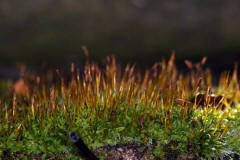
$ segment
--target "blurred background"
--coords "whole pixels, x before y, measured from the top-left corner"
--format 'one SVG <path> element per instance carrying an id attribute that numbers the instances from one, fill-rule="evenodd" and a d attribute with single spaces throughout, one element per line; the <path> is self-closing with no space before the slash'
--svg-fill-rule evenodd
<path id="1" fill-rule="evenodd" d="M 15 68 L 17 63 L 22 63 L 34 69 L 44 66 L 51 68 L 63 68 L 74 62 L 80 64 L 84 64 L 84 56 L 81 48 L 84 44 L 89 50 L 91 60 L 101 61 L 105 56 L 114 54 L 121 63 L 136 62 L 143 66 L 149 66 L 163 58 L 168 59 L 173 48 L 176 53 L 176 62 L 180 68 L 185 68 L 184 60 L 200 61 L 204 55 L 208 57 L 206 66 L 211 67 L 215 73 L 221 72 L 226 69 L 232 69 L 234 61 L 240 61 L 240 1 L 231 1 L 217 0 L 207 1 L 197 0 L 193 1 L 183 0 L 163 0 L 159 1 L 149 0 L 34 0 L 26 0 L 22 1 L 16 0 L 0 0 L 0 77 L 14 77 L 17 72 Z"/>

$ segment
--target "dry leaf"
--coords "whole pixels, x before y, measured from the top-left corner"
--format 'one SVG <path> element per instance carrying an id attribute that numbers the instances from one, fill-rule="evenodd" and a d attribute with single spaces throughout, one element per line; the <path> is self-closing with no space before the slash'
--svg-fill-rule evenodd
<path id="1" fill-rule="evenodd" d="M 29 92 L 29 88 L 26 84 L 23 79 L 19 79 L 14 85 L 14 93 L 17 95 L 27 95 Z"/>

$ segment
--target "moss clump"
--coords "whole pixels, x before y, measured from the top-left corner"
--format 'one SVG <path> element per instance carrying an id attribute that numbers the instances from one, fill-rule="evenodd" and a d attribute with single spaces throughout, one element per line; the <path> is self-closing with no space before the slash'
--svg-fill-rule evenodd
<path id="1" fill-rule="evenodd" d="M 97 149 L 102 146 L 132 143 L 139 146 L 143 144 L 153 146 L 152 157 L 165 159 L 169 159 L 174 154 L 175 158 L 188 157 L 198 158 L 203 157 L 207 158 L 221 156 L 222 151 L 229 149 L 239 153 L 239 130 L 240 125 L 239 96 L 237 73 L 236 68 L 233 74 L 223 73 L 216 88 L 212 86 L 210 69 L 204 70 L 202 66 L 206 59 L 194 65 L 189 61 L 186 63 L 191 70 L 189 74 L 183 74 L 178 71 L 174 63 L 174 54 L 168 62 L 164 61 L 157 63 L 151 68 L 142 73 L 137 72 L 134 65 L 127 65 L 123 71 L 116 61 L 114 57 L 107 57 L 101 69 L 96 63 L 87 61 L 84 70 L 75 72 L 75 68 L 72 64 L 71 71 L 72 75 L 70 80 L 66 80 L 58 69 L 55 75 L 56 83 L 48 85 L 46 78 L 25 74 L 24 81 L 29 88 L 28 92 L 19 95 L 13 91 L 11 98 L 1 97 L 0 103 L 1 111 L 0 116 L 1 120 L 0 133 L 0 155 L 3 159 L 7 157 L 16 158 L 33 157 L 60 159 L 78 159 L 78 154 L 76 149 L 68 138 L 68 131 L 74 131 L 80 134 L 85 143 L 101 157 L 102 153 Z M 200 92 L 206 96 L 202 107 L 198 106 L 197 100 L 190 103 L 186 103 Z M 212 92 L 223 97 L 218 103 L 209 103 L 209 96 Z M 219 109 L 221 105 L 225 105 L 225 109 Z"/>

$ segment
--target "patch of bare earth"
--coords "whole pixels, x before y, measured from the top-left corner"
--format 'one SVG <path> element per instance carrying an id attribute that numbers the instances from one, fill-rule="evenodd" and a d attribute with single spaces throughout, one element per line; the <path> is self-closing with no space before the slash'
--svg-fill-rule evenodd
<path id="1" fill-rule="evenodd" d="M 110 160 L 147 160 L 151 159 L 152 153 L 154 146 L 152 145 L 144 146 L 146 145 L 140 145 L 140 146 L 133 144 L 121 144 L 123 145 L 109 146 L 99 147 L 98 150 L 99 151 L 106 154 L 104 155 Z"/>

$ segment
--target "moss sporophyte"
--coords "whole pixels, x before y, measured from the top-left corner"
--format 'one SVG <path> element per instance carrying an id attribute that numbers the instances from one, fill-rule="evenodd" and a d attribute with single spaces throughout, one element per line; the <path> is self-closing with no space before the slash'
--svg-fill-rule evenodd
<path id="1" fill-rule="evenodd" d="M 237 67 L 231 72 L 223 72 L 220 77 L 218 85 L 213 86 L 211 73 L 210 69 L 204 69 L 205 57 L 200 63 L 185 62 L 191 72 L 185 73 L 179 72 L 174 62 L 174 53 L 168 62 L 164 61 L 154 64 L 152 68 L 139 72 L 134 65 L 126 64 L 125 69 L 117 63 L 114 57 L 107 57 L 101 68 L 97 63 L 87 60 L 83 70 L 76 69 L 73 63 L 71 67 L 71 76 L 67 78 L 58 70 L 49 77 L 54 77 L 54 83 L 46 77 L 40 77 L 35 74 L 24 73 L 21 82 L 17 89 L 12 87 L 8 95 L 1 96 L 0 101 L 1 110 L 0 117 L 1 122 L 0 131 L 0 158 L 5 159 L 25 158 L 32 159 L 79 159 L 80 155 L 68 136 L 69 131 L 73 131 L 79 134 L 81 138 L 99 159 L 114 158 L 118 152 L 126 153 L 121 149 L 113 151 L 113 148 L 119 145 L 131 146 L 135 146 L 130 154 L 147 159 L 169 159 L 173 154 L 176 159 L 199 158 L 208 158 L 221 156 L 224 150 L 230 150 L 235 153 L 239 153 L 240 140 L 239 129 L 240 125 L 239 88 Z M 141 151 L 137 146 L 148 148 Z M 84 48 L 86 54 L 88 57 L 88 50 Z M 105 151 L 104 147 L 110 147 Z"/>

